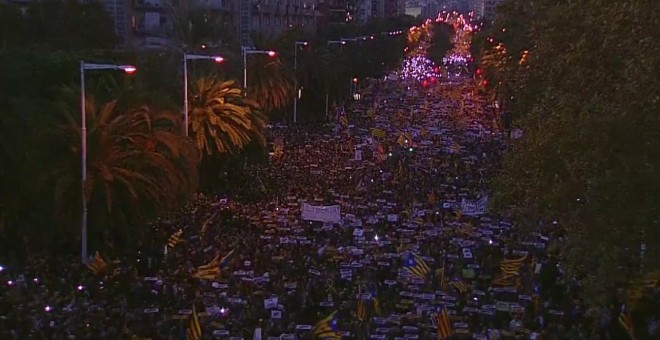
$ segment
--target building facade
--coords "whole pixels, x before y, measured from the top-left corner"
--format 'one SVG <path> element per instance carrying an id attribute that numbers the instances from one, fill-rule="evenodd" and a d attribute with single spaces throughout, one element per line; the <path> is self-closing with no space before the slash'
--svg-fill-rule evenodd
<path id="1" fill-rule="evenodd" d="M 174 43 L 175 38 L 184 31 L 187 24 L 186 15 L 192 11 L 199 15 L 203 15 L 203 20 L 209 20 L 217 23 L 214 27 L 218 30 L 225 29 L 231 30 L 235 34 L 242 46 L 252 46 L 251 36 L 253 32 L 257 32 L 266 37 L 275 37 L 287 29 L 298 26 L 308 31 L 314 31 L 320 14 L 317 0 L 177 0 L 134 0 L 130 0 L 129 4 L 124 11 L 124 16 L 128 17 L 129 27 L 122 32 L 121 20 L 117 20 L 116 32 L 129 48 L 163 48 Z M 115 11 L 115 7 L 106 5 L 106 9 Z M 107 2 L 127 0 L 103 0 Z"/>

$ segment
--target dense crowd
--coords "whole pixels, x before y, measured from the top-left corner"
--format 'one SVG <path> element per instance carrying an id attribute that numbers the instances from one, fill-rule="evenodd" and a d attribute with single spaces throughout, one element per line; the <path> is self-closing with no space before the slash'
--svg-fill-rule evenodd
<path id="1" fill-rule="evenodd" d="M 31 258 L 22 269 L 8 268 L 0 273 L 4 282 L 0 292 L 0 339 L 183 339 L 194 307 L 200 314 L 204 339 L 249 339 L 260 329 L 263 339 L 312 339 L 311 326 L 336 310 L 339 329 L 345 339 L 437 339 L 436 315 L 445 307 L 451 316 L 453 336 L 458 339 L 624 339 L 626 335 L 617 322 L 622 297 L 613 296 L 611 306 L 602 310 L 588 310 L 579 298 L 580 282 L 563 274 L 561 263 L 547 246 L 564 236 L 559 223 L 541 224 L 533 235 L 522 235 L 504 213 L 480 210 L 488 203 L 488 183 L 507 144 L 507 136 L 496 127 L 497 111 L 459 82 L 424 88 L 398 80 L 372 82 L 360 100 L 337 115 L 337 125 L 314 129 L 274 128 L 273 135 L 280 145 L 267 166 L 254 166 L 244 195 L 198 194 L 185 209 L 153 222 L 162 239 L 144 241 L 144 247 L 131 256 L 116 259 L 108 275 L 97 277 L 69 258 Z M 300 210 L 304 203 L 316 206 L 340 206 L 342 221 L 338 223 L 303 220 Z M 235 250 L 217 280 L 193 278 L 198 267 Z M 412 277 L 407 267 L 412 253 L 429 266 L 424 278 Z M 501 262 L 508 260 L 520 261 L 514 276 L 504 276 Z M 183 242 L 166 248 L 168 237 L 181 229 Z M 658 336 L 658 319 L 648 325 L 648 337 Z M 465 202 L 483 202 L 470 213 L 463 210 Z M 360 314 L 357 302 L 366 302 L 366 310 Z M 244 199 L 256 191 L 259 200 Z"/>

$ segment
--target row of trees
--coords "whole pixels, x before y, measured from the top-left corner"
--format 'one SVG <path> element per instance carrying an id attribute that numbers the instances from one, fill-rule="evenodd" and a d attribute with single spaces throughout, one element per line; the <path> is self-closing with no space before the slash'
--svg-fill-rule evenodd
<path id="1" fill-rule="evenodd" d="M 512 141 L 512 149 L 505 157 L 503 170 L 495 184 L 498 202 L 502 206 L 511 207 L 523 226 L 534 227 L 539 223 L 558 221 L 566 235 L 556 249 L 567 264 L 571 274 L 581 278 L 591 303 L 605 304 L 615 288 L 628 284 L 660 267 L 657 259 L 660 255 L 660 209 L 657 204 L 660 194 L 660 119 L 657 93 L 660 45 L 660 31 L 648 28 L 658 26 L 658 3 L 629 0 L 617 1 L 587 0 L 577 3 L 542 0 L 509 0 L 500 6 L 493 25 L 474 38 L 475 53 L 493 92 L 513 118 L 513 126 L 523 131 L 523 138 Z"/>
<path id="2" fill-rule="evenodd" d="M 303 90 L 298 115 L 305 124 L 324 120 L 323 108 L 327 91 L 332 100 L 345 100 L 350 79 L 381 76 L 403 56 L 405 38 L 378 35 L 383 31 L 406 29 L 409 19 L 372 23 L 366 27 L 343 26 L 318 32 L 315 36 L 308 36 L 300 29 L 291 29 L 276 39 L 254 38 L 256 48 L 278 50 L 278 58 L 249 56 L 248 93 L 245 97 L 238 81 L 242 75 L 242 60 L 239 48 L 230 44 L 200 45 L 213 31 L 203 19 L 197 28 L 194 13 L 182 11 L 181 16 L 190 22 L 175 41 L 194 53 L 220 54 L 225 57 L 225 63 L 189 62 L 189 87 L 190 139 L 183 136 L 182 110 L 183 94 L 182 69 L 182 48 L 149 52 L 116 51 L 108 49 L 114 42 L 110 20 L 97 3 L 50 1 L 33 3 L 23 13 L 1 4 L 0 37 L 0 157 L 0 227 L 6 240 L 26 240 L 33 246 L 76 250 L 78 246 L 81 202 L 79 61 L 136 65 L 138 72 L 132 76 L 118 72 L 87 72 L 88 179 L 84 189 L 89 208 L 91 249 L 112 244 L 130 247 L 150 232 L 144 222 L 184 204 L 193 192 L 202 189 L 224 190 L 217 184 L 236 182 L 227 177 L 244 175 L 241 169 L 248 160 L 266 160 L 264 149 L 268 136 L 267 122 L 290 117 L 295 76 Z M 326 48 L 325 40 L 372 34 L 375 38 L 338 48 Z M 72 21 L 39 21 L 44 12 L 61 10 L 58 3 L 65 8 Z M 298 75 L 293 74 L 294 41 L 309 40 L 309 45 L 298 51 Z M 94 31 L 72 29 L 70 22 L 80 23 L 95 21 Z M 52 36 L 41 36 L 47 28 Z"/>

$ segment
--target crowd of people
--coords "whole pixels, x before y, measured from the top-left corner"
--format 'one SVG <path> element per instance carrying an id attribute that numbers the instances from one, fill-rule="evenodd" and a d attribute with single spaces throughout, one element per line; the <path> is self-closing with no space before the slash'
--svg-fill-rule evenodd
<path id="1" fill-rule="evenodd" d="M 184 339 L 193 313 L 199 316 L 203 339 L 312 339 L 314 324 L 336 311 L 337 329 L 344 339 L 438 339 L 438 315 L 445 309 L 450 316 L 452 339 L 624 339 L 626 334 L 617 324 L 620 301 L 613 297 L 611 306 L 601 311 L 588 310 L 579 297 L 579 281 L 564 275 L 561 264 L 547 246 L 564 235 L 558 223 L 541 224 L 533 235 L 522 235 L 505 213 L 488 211 L 488 185 L 509 137 L 497 127 L 497 111 L 460 80 L 424 87 L 401 80 L 374 81 L 363 91 L 361 99 L 338 113 L 335 126 L 306 129 L 290 127 L 273 128 L 277 146 L 268 165 L 252 168 L 253 182 L 244 190 L 261 192 L 263 198 L 257 201 L 219 194 L 197 194 L 186 208 L 153 223 L 163 238 L 144 241 L 144 246 L 132 256 L 116 259 L 101 276 L 80 268 L 73 258 L 34 258 L 22 269 L 5 269 L 0 275 L 4 281 L 0 298 L 0 339 Z M 197 279 L 198 268 L 223 256 L 220 275 L 210 279 Z M 171 236 L 181 230 L 179 240 L 171 242 Z"/>

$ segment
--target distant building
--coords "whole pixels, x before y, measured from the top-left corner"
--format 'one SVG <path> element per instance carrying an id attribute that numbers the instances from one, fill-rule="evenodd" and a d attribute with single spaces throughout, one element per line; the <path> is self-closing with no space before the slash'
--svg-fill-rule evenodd
<path id="1" fill-rule="evenodd" d="M 501 0 L 476 0 L 474 4 L 474 9 L 475 13 L 478 18 L 487 18 L 491 20 L 494 18 L 496 9 L 498 5 L 503 1 Z"/>
<path id="2" fill-rule="evenodd" d="M 178 33 L 176 19 L 182 20 L 186 10 L 193 9 L 200 10 L 224 27 L 228 27 L 235 32 L 242 46 L 252 46 L 251 36 L 253 32 L 259 32 L 268 37 L 273 37 L 294 26 L 298 26 L 313 32 L 316 28 L 319 9 L 317 0 L 179 0 L 175 3 L 169 2 L 178 0 L 129 0 L 133 2 L 130 12 L 132 32 L 129 39 L 123 39 L 128 42 L 127 46 L 138 48 L 155 48 L 164 47 L 172 43 L 172 38 Z M 103 0 L 109 2 L 126 0 Z M 120 28 L 116 26 L 116 31 L 120 33 Z"/>

